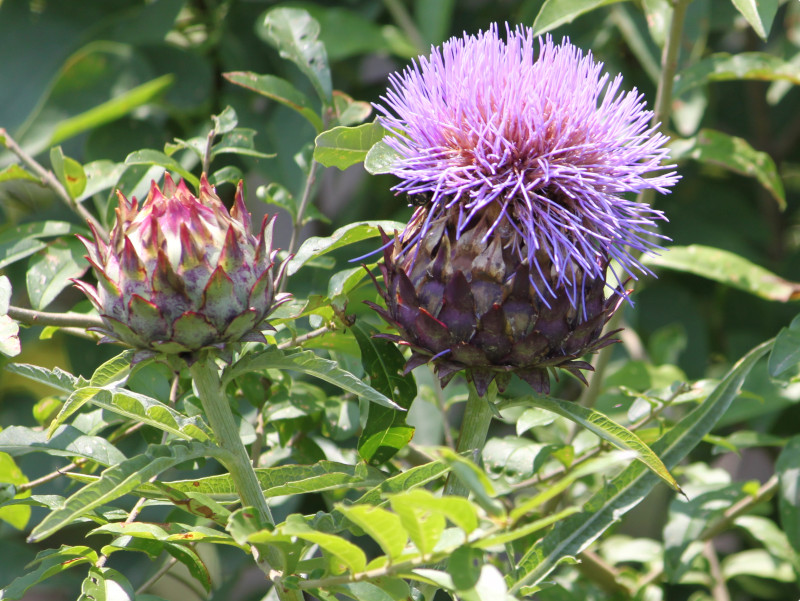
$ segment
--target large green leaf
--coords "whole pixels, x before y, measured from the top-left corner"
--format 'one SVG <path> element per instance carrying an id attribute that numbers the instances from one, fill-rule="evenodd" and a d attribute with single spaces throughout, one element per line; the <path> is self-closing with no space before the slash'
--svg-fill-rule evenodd
<path id="1" fill-rule="evenodd" d="M 741 14 L 745 17 L 759 37 L 766 42 L 768 36 L 779 4 L 779 0 L 732 0 L 733 4 Z"/>
<path id="2" fill-rule="evenodd" d="M 687 158 L 716 165 L 742 175 L 756 178 L 773 197 L 782 209 L 786 206 L 784 186 L 773 160 L 767 153 L 755 150 L 746 140 L 710 129 L 703 129 L 694 137 L 683 140 L 675 140 L 670 144 L 672 158 L 676 160 Z"/>
<path id="3" fill-rule="evenodd" d="M 173 444 L 149 446 L 146 452 L 104 470 L 99 479 L 85 486 L 66 500 L 63 505 L 48 515 L 34 528 L 29 537 L 30 542 L 41 541 L 96 507 L 110 502 L 133 491 L 153 477 L 172 467 L 188 461 L 206 457 L 222 457 L 225 453 L 218 447 L 206 444 L 178 442 Z"/>
<path id="4" fill-rule="evenodd" d="M 537 583 L 545 577 L 566 557 L 575 556 L 599 536 L 625 513 L 640 502 L 660 480 L 640 462 L 635 462 L 593 496 L 586 504 L 583 512 L 565 520 L 528 551 L 518 563 L 520 577 L 510 590 L 513 594 L 528 585 Z M 774 341 L 770 340 L 756 347 L 735 364 L 704 402 L 663 435 L 652 447 L 668 468 L 674 467 L 692 450 L 715 425 L 737 395 L 747 375 L 753 367 L 771 348 Z"/>
<path id="5" fill-rule="evenodd" d="M 403 527 L 399 516 L 382 508 L 370 505 L 338 505 L 337 508 L 347 519 L 360 528 L 368 535 L 375 540 L 390 560 L 394 560 L 401 555 L 407 543 L 408 536 Z"/>
<path id="6" fill-rule="evenodd" d="M 566 418 L 589 430 L 598 436 L 621 449 L 633 451 L 638 459 L 673 489 L 680 492 L 680 486 L 659 458 L 636 434 L 599 412 L 574 403 L 548 397 L 531 396 L 524 399 L 524 404 L 542 408 Z"/>
<path id="7" fill-rule="evenodd" d="M 5 230 L 0 235 L 0 269 L 33 254 L 47 246 L 41 239 L 52 237 L 69 235 L 79 233 L 87 236 L 91 235 L 87 229 L 70 223 L 58 221 L 46 221 L 26 224 Z"/>
<path id="8" fill-rule="evenodd" d="M 320 117 L 313 108 L 309 99 L 286 80 L 273 75 L 262 75 L 251 72 L 229 72 L 222 75 L 232 83 L 247 88 L 284 105 L 298 112 L 310 122 L 319 134 L 323 129 L 323 123 Z"/>
<path id="9" fill-rule="evenodd" d="M 364 160 L 364 166 L 366 171 L 373 175 L 391 173 L 396 162 L 401 159 L 401 155 L 393 148 L 387 144 L 384 140 L 380 140 L 370 148 Z"/>
<path id="10" fill-rule="evenodd" d="M 0 451 L 15 456 L 36 452 L 44 452 L 51 455 L 71 457 L 82 457 L 107 466 L 119 463 L 126 459 L 125 455 L 103 437 L 85 435 L 79 430 L 69 425 L 62 425 L 50 437 L 43 431 L 21 426 L 8 426 L 0 432 Z"/>
<path id="11" fill-rule="evenodd" d="M 270 9 L 265 15 L 262 22 L 257 25 L 257 32 L 260 37 L 278 49 L 280 56 L 295 63 L 298 67 L 309 79 L 323 103 L 330 106 L 332 99 L 332 88 L 331 75 L 325 47 L 318 39 L 320 29 L 319 24 L 305 10 L 294 8 L 279 8 Z"/>
<path id="12" fill-rule="evenodd" d="M 791 282 L 780 277 L 736 254 L 720 249 L 699 245 L 669 247 L 667 251 L 658 256 L 647 256 L 643 258 L 643 263 L 650 267 L 658 267 L 695 274 L 744 291 L 768 300 L 785 302 L 800 299 L 800 283 Z"/>
<path id="13" fill-rule="evenodd" d="M 402 231 L 406 225 L 402 222 L 390 221 L 359 221 L 337 229 L 330 237 L 310 237 L 302 244 L 293 258 L 288 264 L 287 269 L 288 275 L 293 275 L 306 263 L 336 249 L 371 238 L 380 236 L 380 227 L 390 236 L 395 230 Z"/>
<path id="14" fill-rule="evenodd" d="M 314 157 L 318 162 L 327 167 L 335 166 L 342 171 L 353 165 L 364 161 L 369 151 L 374 145 L 382 140 L 386 132 L 379 122 L 375 121 L 352 127 L 338 126 L 324 132 L 317 136 L 315 143 Z"/>
<path id="15" fill-rule="evenodd" d="M 377 331 L 358 321 L 351 328 L 361 350 L 362 364 L 372 387 L 384 394 L 405 410 L 409 409 L 417 394 L 417 389 L 413 376 L 402 376 L 405 359 L 395 345 L 385 340 L 372 337 Z M 358 450 L 361 457 L 368 462 L 383 463 L 392 457 L 410 441 L 414 433 L 414 428 L 406 424 L 406 411 L 398 411 L 388 408 L 372 406 L 369 411 L 368 417 L 358 442 Z"/>
<path id="16" fill-rule="evenodd" d="M 343 389 L 373 403 L 396 409 L 402 409 L 395 402 L 366 384 L 360 379 L 349 372 L 342 369 L 336 362 L 320 357 L 311 351 L 298 349 L 285 351 L 272 347 L 260 352 L 247 354 L 225 372 L 224 379 L 228 381 L 245 373 L 255 370 L 274 369 L 295 371 L 313 376 Z"/>
<path id="17" fill-rule="evenodd" d="M 538 36 L 563 24 L 570 23 L 576 18 L 597 8 L 620 1 L 621 0 L 545 0 L 535 19 L 533 26 L 534 34 Z"/>
<path id="18" fill-rule="evenodd" d="M 753 80 L 774 81 L 785 80 L 800 85 L 800 65 L 793 64 L 771 54 L 756 52 L 745 52 L 734 55 L 726 53 L 717 53 L 694 63 L 677 75 L 673 92 L 676 98 L 694 87 L 715 81 L 740 80 Z"/>
<path id="19" fill-rule="evenodd" d="M 11 372 L 27 378 L 36 382 L 48 385 L 60 391 L 69 393 L 73 392 L 79 383 L 78 378 L 58 367 L 51 370 L 38 366 L 27 364 L 19 364 L 13 363 L 5 366 L 5 369 Z"/>
<path id="20" fill-rule="evenodd" d="M 26 274 L 26 282 L 29 300 L 33 309 L 41 310 L 48 306 L 60 293 L 64 289 L 72 284 L 72 280 L 81 276 L 88 269 L 88 262 L 84 257 L 86 250 L 78 238 L 70 237 L 57 240 L 49 244 L 35 255 L 30 261 L 28 270 Z"/>

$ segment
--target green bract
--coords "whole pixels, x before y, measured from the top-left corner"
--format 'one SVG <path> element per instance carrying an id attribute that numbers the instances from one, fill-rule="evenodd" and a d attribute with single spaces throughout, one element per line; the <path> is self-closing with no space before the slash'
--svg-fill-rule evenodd
<path id="1" fill-rule="evenodd" d="M 155 181 L 140 208 L 136 199 L 129 201 L 120 192 L 116 221 L 108 245 L 96 234 L 93 241 L 82 238 L 98 281 L 97 288 L 81 281 L 74 282 L 88 297 L 103 318 L 104 327 L 97 329 L 107 338 L 117 340 L 136 348 L 156 353 L 181 353 L 230 342 L 265 340 L 260 330 L 271 327 L 263 322 L 274 309 L 289 298 L 288 294 L 276 293 L 285 263 L 273 274 L 276 250 L 272 250 L 272 234 L 275 218 L 264 217 L 258 236 L 252 235 L 250 217 L 244 204 L 242 182 L 238 184 L 233 208 L 229 213 L 204 175 L 201 179 L 199 198 L 195 197 L 181 180 L 177 186 L 166 173 L 162 192 Z"/>

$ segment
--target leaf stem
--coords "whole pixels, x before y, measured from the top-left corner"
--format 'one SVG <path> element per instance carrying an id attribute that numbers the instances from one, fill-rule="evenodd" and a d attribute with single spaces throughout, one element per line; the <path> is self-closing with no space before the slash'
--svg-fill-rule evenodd
<path id="1" fill-rule="evenodd" d="M 40 177 L 42 184 L 50 188 L 64 201 L 66 205 L 94 227 L 97 234 L 105 243 L 109 240 L 107 231 L 100 223 L 83 205 L 72 198 L 67 190 L 51 171 L 47 170 L 30 155 L 24 151 L 10 135 L 5 128 L 0 128 L 0 143 L 14 154 L 37 175 Z"/>
<path id="2" fill-rule="evenodd" d="M 497 388 L 494 381 L 490 384 L 485 397 L 479 395 L 472 380 L 468 378 L 469 393 L 466 406 L 462 419 L 456 452 L 463 453 L 470 453 L 473 461 L 477 460 L 484 446 L 493 414 L 491 407 L 497 394 Z M 468 488 L 451 472 L 445 485 L 444 494 L 464 497 L 468 496 Z"/>
<path id="3" fill-rule="evenodd" d="M 304 220 L 304 215 L 311 197 L 311 193 L 316 179 L 316 172 L 319 167 L 319 163 L 312 158 L 300 203 L 298 208 L 297 215 L 292 231 L 290 242 L 287 250 L 290 257 L 296 251 Z M 285 291 L 288 278 L 284 277 L 281 282 L 280 287 L 281 292 Z"/>
<path id="4" fill-rule="evenodd" d="M 103 322 L 100 317 L 92 315 L 86 315 L 75 313 L 50 313 L 13 306 L 9 306 L 8 315 L 13 319 L 26 325 L 31 325 L 88 328 L 103 326 Z"/>

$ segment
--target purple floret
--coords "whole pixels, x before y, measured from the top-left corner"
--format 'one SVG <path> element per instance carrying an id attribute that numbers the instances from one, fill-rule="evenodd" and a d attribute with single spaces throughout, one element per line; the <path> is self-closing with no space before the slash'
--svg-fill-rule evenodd
<path id="1" fill-rule="evenodd" d="M 507 40 L 500 39 L 496 24 L 487 31 L 452 39 L 392 77 L 380 110 L 382 124 L 394 134 L 385 141 L 401 155 L 392 172 L 403 180 L 393 188 L 398 193 L 429 195 L 427 222 L 415 235 L 423 239 L 431 222 L 450 210 L 458 213 L 458 235 L 487 210 L 500 215 L 483 239 L 488 242 L 495 226 L 518 233 L 515 251 L 535 269 L 540 269 L 535 254 L 545 252 L 558 276 L 540 279 L 566 289 L 573 305 L 577 307 L 585 279 L 600 278 L 613 258 L 629 276 L 648 271 L 636 257 L 659 247 L 653 242 L 656 221 L 666 219 L 662 212 L 625 197 L 650 188 L 664 194 L 680 178 L 668 164 L 667 137 L 650 125 L 651 116 L 639 91 L 621 92 L 622 76 L 611 79 L 589 53 L 585 54 L 565 39 L 557 46 L 550 36 L 536 39 L 529 27 L 507 28 Z M 543 301 L 556 295 L 555 289 L 538 290 Z M 624 293 L 619 280 L 616 291 Z"/>

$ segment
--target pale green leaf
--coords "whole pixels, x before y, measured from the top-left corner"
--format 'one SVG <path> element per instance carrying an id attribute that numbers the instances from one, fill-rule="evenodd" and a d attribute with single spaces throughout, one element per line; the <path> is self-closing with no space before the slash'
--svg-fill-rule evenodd
<path id="1" fill-rule="evenodd" d="M 43 431 L 20 426 L 8 426 L 0 432 L 0 450 L 13 456 L 17 456 L 35 452 L 44 452 L 51 455 L 86 458 L 106 466 L 117 464 L 125 460 L 125 455 L 103 437 L 85 435 L 79 430 L 67 424 L 57 428 L 51 438 Z"/>
<path id="2" fill-rule="evenodd" d="M 779 489 L 778 504 L 781 528 L 786 535 L 795 553 L 800 554 L 800 434 L 791 438 L 779 456 L 776 465 L 776 470 L 779 480 Z"/>
<path id="3" fill-rule="evenodd" d="M 369 150 L 364 160 L 364 166 L 366 171 L 373 175 L 383 174 L 392 172 L 395 165 L 401 158 L 400 154 L 383 140 L 374 144 Z"/>
<path id="4" fill-rule="evenodd" d="M 71 158 L 65 156 L 60 146 L 57 146 L 50 149 L 50 160 L 53 171 L 59 181 L 72 199 L 79 197 L 83 192 L 86 186 L 87 180 L 86 174 L 82 166 L 78 162 Z"/>
<path id="5" fill-rule="evenodd" d="M 342 171 L 357 163 L 364 161 L 370 149 L 376 144 L 382 140 L 386 132 L 378 122 L 373 122 L 351 127 L 338 126 L 319 134 L 315 140 L 314 159 L 326 167 L 336 167 Z"/>
<path id="6" fill-rule="evenodd" d="M 17 364 L 13 363 L 5 366 L 5 369 L 11 372 L 27 378 L 36 382 L 48 385 L 60 391 L 69 393 L 73 392 L 78 383 L 78 379 L 74 376 L 57 367 L 52 370 L 37 366 L 28 364 Z"/>
<path id="7" fill-rule="evenodd" d="M 5 230 L 0 233 L 0 268 L 4 267 L 31 255 L 47 246 L 41 239 L 45 238 L 70 235 L 77 233 L 90 236 L 88 229 L 70 223 L 58 221 L 47 221 L 30 223 Z"/>
<path id="8" fill-rule="evenodd" d="M 356 525 L 377 542 L 385 554 L 392 560 L 400 556 L 407 543 L 408 537 L 397 515 L 379 507 L 368 505 L 338 505 L 337 509 L 350 521 Z"/>
<path id="9" fill-rule="evenodd" d="M 377 505 L 384 501 L 384 497 L 391 494 L 413 489 L 427 484 L 449 473 L 450 467 L 443 462 L 435 461 L 408 469 L 387 479 L 363 495 L 354 502 L 358 504 L 366 504 Z"/>
<path id="10" fill-rule="evenodd" d="M 26 274 L 26 284 L 31 307 L 36 310 L 41 310 L 47 307 L 58 295 L 65 288 L 72 285 L 72 280 L 81 276 L 88 267 L 88 262 L 84 257 L 86 250 L 82 243 L 77 238 L 72 237 L 57 240 L 49 244 L 35 255 L 30 261 L 28 270 Z"/>
<path id="11" fill-rule="evenodd" d="M 289 515 L 285 523 L 276 528 L 284 534 L 294 536 L 308 542 L 319 545 L 323 550 L 332 555 L 347 567 L 354 574 L 364 571 L 367 562 L 365 553 L 357 546 L 343 538 L 338 536 L 317 531 L 312 528 L 300 514 Z"/>
<path id="12" fill-rule="evenodd" d="M 621 0 L 545 0 L 533 24 L 534 35 L 540 35 L 557 27 L 563 24 L 570 23 L 576 18 L 597 8 L 620 1 Z"/>
<path id="13" fill-rule="evenodd" d="M 794 318 L 789 326 L 782 329 L 776 338 L 775 343 L 769 357 L 768 364 L 768 368 L 769 372 L 772 377 L 778 377 L 786 371 L 800 363 L 800 314 Z"/>
<path id="14" fill-rule="evenodd" d="M 21 343 L 18 335 L 19 331 L 19 327 L 16 321 L 11 318 L 7 315 L 0 315 L 0 354 L 10 357 L 18 356 L 21 352 Z"/>
<path id="15" fill-rule="evenodd" d="M 787 81 L 800 85 L 800 65 L 796 65 L 771 54 L 756 52 L 744 52 L 734 55 L 723 53 L 717 53 L 694 63 L 677 75 L 673 92 L 676 98 L 694 87 L 710 82 L 719 81 L 738 80 Z"/>
<path id="16" fill-rule="evenodd" d="M 766 42 L 768 36 L 770 32 L 774 18 L 778 8 L 779 0 L 732 0 L 733 4 L 741 14 L 745 17 L 759 37 Z"/>

